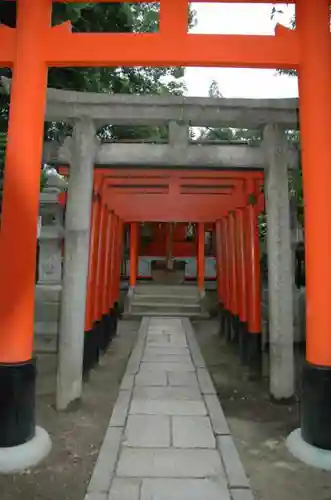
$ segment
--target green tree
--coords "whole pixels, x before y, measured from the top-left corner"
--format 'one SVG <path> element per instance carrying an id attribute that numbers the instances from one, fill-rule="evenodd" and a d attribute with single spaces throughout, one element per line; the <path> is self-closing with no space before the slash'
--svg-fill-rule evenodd
<path id="1" fill-rule="evenodd" d="M 145 94 L 172 94 L 181 95 L 185 90 L 183 68 L 136 68 L 49 68 L 49 86 L 60 89 L 67 89 L 81 91 Z M 53 10 L 53 25 L 69 20 L 72 22 L 73 32 L 157 32 L 159 23 L 159 3 L 148 3 L 130 4 L 126 3 L 98 4 L 89 4 L 85 3 L 77 4 L 55 3 Z M 167 133 L 164 127 L 157 128 L 143 127 L 107 127 L 99 132 L 103 138 L 135 138 L 164 137 Z M 0 0 L 0 21 L 11 26 L 15 26 L 16 21 L 15 2 L 11 2 L 9 11 L 7 0 Z M 48 139 L 61 139 L 70 132 L 70 128 L 63 123 L 46 125 L 44 136 Z M 0 107 L 0 118 L 3 122 L 0 126 L 0 130 L 6 127 L 8 104 L 4 95 Z M 195 22 L 194 11 L 190 10 L 190 27 Z M 10 76 L 8 69 L 4 74 Z"/>

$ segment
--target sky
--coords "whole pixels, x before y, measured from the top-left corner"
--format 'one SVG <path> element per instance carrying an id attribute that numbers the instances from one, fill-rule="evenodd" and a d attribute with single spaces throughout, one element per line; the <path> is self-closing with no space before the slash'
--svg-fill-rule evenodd
<path id="1" fill-rule="evenodd" d="M 218 82 L 221 93 L 225 97 L 270 98 L 297 97 L 298 93 L 297 79 L 293 77 L 281 76 L 276 74 L 276 70 L 217 68 L 186 68 L 185 79 L 189 96 L 207 96 L 210 85 L 214 79 Z M 197 12 L 197 26 L 190 32 L 212 34 L 274 34 L 275 20 L 271 20 L 272 4 L 200 4 L 196 3 L 192 6 Z M 287 26 L 294 13 L 294 6 L 280 5 L 276 7 L 284 12 L 277 16 L 277 21 Z"/>

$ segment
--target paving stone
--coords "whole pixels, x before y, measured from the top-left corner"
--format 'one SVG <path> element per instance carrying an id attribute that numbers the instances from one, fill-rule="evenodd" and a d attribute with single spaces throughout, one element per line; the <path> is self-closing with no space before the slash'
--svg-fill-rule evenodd
<path id="1" fill-rule="evenodd" d="M 186 355 L 190 356 L 190 352 L 188 348 L 189 347 L 176 347 L 168 345 L 164 347 L 157 346 L 153 346 L 149 345 L 150 346 L 146 346 L 145 350 L 144 355 L 166 355 L 181 356 Z"/>
<path id="2" fill-rule="evenodd" d="M 84 498 L 84 500 L 108 500 L 108 493 L 105 493 L 93 492 L 91 493 L 87 493 Z"/>
<path id="3" fill-rule="evenodd" d="M 155 399 L 145 399 L 147 400 L 133 398 L 131 403 L 130 414 L 164 415 L 206 415 L 207 411 L 203 401 L 189 401 L 165 399 L 161 400 Z"/>
<path id="4" fill-rule="evenodd" d="M 129 390 L 131 390 L 132 389 L 134 385 L 135 377 L 134 375 L 128 374 L 126 373 L 123 378 L 122 381 L 120 388 L 120 391 Z"/>
<path id="5" fill-rule="evenodd" d="M 170 339 L 169 335 L 159 335 L 161 336 L 156 335 L 154 336 L 148 336 L 146 342 L 147 346 L 154 345 L 159 345 L 166 346 L 170 345 Z"/>
<path id="6" fill-rule="evenodd" d="M 88 493 L 103 493 L 109 491 L 111 481 L 114 471 L 120 447 L 122 436 L 122 428 L 114 428 L 108 427 L 105 438 L 101 447 L 97 461 L 88 487 Z"/>
<path id="7" fill-rule="evenodd" d="M 183 337 L 183 338 L 172 335 L 171 334 L 170 341 L 170 345 L 181 347 L 189 346 L 188 345 L 186 338 L 187 337 Z"/>
<path id="8" fill-rule="evenodd" d="M 179 363 L 173 362 L 169 363 L 161 362 L 147 362 L 141 363 L 140 368 L 140 373 L 165 371 L 170 372 L 194 372 L 195 370 L 193 365 L 191 361 L 188 363 Z"/>
<path id="9" fill-rule="evenodd" d="M 189 354 L 185 355 L 163 354 L 148 354 L 150 353 L 143 355 L 142 361 L 143 363 L 148 362 L 153 362 L 178 363 L 192 363 L 191 358 Z"/>
<path id="10" fill-rule="evenodd" d="M 226 485 L 222 480 L 218 481 L 213 479 L 144 479 L 143 481 L 141 495 L 141 500 L 231 500 Z"/>
<path id="11" fill-rule="evenodd" d="M 216 441 L 212 429 L 210 421 L 208 417 L 192 416 L 173 416 L 172 420 L 173 446 L 180 448 L 216 448 Z"/>
<path id="12" fill-rule="evenodd" d="M 131 395 L 131 391 L 120 391 L 115 405 L 112 414 L 109 425 L 111 427 L 124 427 L 126 419 L 130 403 Z"/>
<path id="13" fill-rule="evenodd" d="M 198 381 L 201 389 L 202 394 L 216 394 L 215 388 L 211 378 L 207 369 L 198 369 L 197 372 Z"/>
<path id="14" fill-rule="evenodd" d="M 114 478 L 109 495 L 108 500 L 140 500 L 140 494 L 141 480 L 133 479 Z"/>
<path id="15" fill-rule="evenodd" d="M 249 488 L 249 482 L 233 440 L 231 436 L 217 436 L 217 444 L 218 448 L 221 453 L 230 488 Z"/>
<path id="16" fill-rule="evenodd" d="M 178 372 L 169 372 L 168 375 L 169 386 L 186 386 L 199 388 L 198 383 L 195 373 L 187 372 L 180 373 Z"/>
<path id="17" fill-rule="evenodd" d="M 231 491 L 232 499 L 233 500 L 254 500 L 254 497 L 250 489 L 235 489 Z"/>
<path id="18" fill-rule="evenodd" d="M 230 434 L 229 428 L 222 409 L 220 405 L 219 401 L 216 395 L 205 395 L 205 400 L 208 410 L 213 429 L 215 434 L 222 435 L 226 435 Z"/>
<path id="19" fill-rule="evenodd" d="M 117 468 L 117 476 L 122 477 L 170 477 L 174 478 L 179 477 L 203 478 L 213 476 L 225 477 L 219 453 L 215 450 L 189 450 L 169 448 L 167 449 L 153 449 L 129 448 L 123 447 L 120 456 Z"/>
<path id="20" fill-rule="evenodd" d="M 170 417 L 157 415 L 130 415 L 128 419 L 124 435 L 123 445 L 131 447 L 170 447 Z"/>
<path id="21" fill-rule="evenodd" d="M 135 378 L 135 382 L 136 386 L 166 386 L 167 384 L 167 376 L 166 372 L 145 372 L 143 373 L 138 373 Z"/>
<path id="22" fill-rule="evenodd" d="M 161 399 L 170 400 L 181 400 L 185 401 L 189 400 L 194 401 L 202 401 L 202 397 L 200 392 L 197 388 L 191 387 L 147 387 L 140 386 L 135 388 L 133 394 L 133 398 L 138 399 L 156 399 L 163 400 Z"/>

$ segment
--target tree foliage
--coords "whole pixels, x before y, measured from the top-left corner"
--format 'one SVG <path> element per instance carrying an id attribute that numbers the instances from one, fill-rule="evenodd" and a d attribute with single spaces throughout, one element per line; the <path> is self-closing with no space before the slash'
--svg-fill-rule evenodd
<path id="1" fill-rule="evenodd" d="M 169 94 L 182 95 L 185 89 L 183 68 L 166 68 L 117 67 L 113 68 L 49 68 L 49 86 L 60 89 L 93 92 L 143 94 Z M 106 3 L 92 4 L 54 3 L 52 23 L 54 25 L 71 20 L 73 32 L 97 32 L 101 33 L 110 32 L 124 33 L 137 32 L 157 32 L 159 24 L 159 3 Z M 135 138 L 164 137 L 167 133 L 164 127 L 107 127 L 99 132 L 102 138 Z M 7 0 L 0 0 L 0 22 L 14 27 L 16 23 L 15 1 L 8 4 Z M 64 122 L 55 124 L 47 124 L 45 131 L 45 138 L 62 140 L 65 135 L 70 134 L 70 128 Z M 2 94 L 0 98 L 0 131 L 5 130 L 8 116 L 8 97 Z M 190 24 L 194 24 L 194 13 L 191 9 L 190 16 Z M 0 73 L 10 77 L 10 71 L 6 70 Z"/>

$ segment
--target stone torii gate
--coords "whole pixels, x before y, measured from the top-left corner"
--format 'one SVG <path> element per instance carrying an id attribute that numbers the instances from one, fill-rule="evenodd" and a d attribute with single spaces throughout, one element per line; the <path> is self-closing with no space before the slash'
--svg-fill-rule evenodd
<path id="1" fill-rule="evenodd" d="M 297 152 L 287 145 L 283 132 L 284 128 L 297 129 L 297 99 L 273 100 L 225 99 L 163 97 L 145 97 L 108 95 L 88 94 L 48 89 L 46 120 L 62 119 L 76 124 L 74 138 L 66 140 L 62 146 L 55 143 L 47 143 L 44 147 L 44 157 L 50 163 L 61 165 L 69 163 L 73 178 L 68 191 L 69 208 L 67 217 L 68 233 L 77 234 L 82 225 L 88 227 L 90 210 L 83 208 L 82 203 L 89 203 L 93 179 L 83 174 L 81 169 L 92 171 L 94 165 L 96 174 L 111 175 L 111 169 L 130 166 L 129 177 L 142 168 L 187 167 L 192 171 L 207 168 L 217 171 L 226 169 L 237 173 L 248 171 L 267 172 L 266 194 L 268 203 L 269 237 L 269 269 L 271 366 L 270 391 L 274 399 L 288 399 L 293 395 L 294 387 L 293 358 L 293 330 L 291 252 L 287 168 L 297 166 Z M 62 312 L 67 319 L 62 325 L 61 338 L 65 340 L 69 331 L 72 339 L 76 331 L 76 342 L 63 340 L 62 376 L 58 388 L 58 407 L 62 408 L 75 398 L 80 396 L 81 388 L 81 360 L 73 371 L 73 361 L 68 371 L 68 359 L 74 360 L 79 351 L 82 360 L 82 343 L 78 340 L 83 330 L 82 323 L 84 317 L 85 297 L 81 279 L 87 273 L 88 245 L 83 245 L 74 252 L 70 249 L 64 280 L 64 297 L 71 297 L 71 301 L 63 300 Z M 99 127 L 111 122 L 115 125 L 122 124 L 135 125 L 169 124 L 169 143 L 158 144 L 138 143 L 102 143 L 97 148 L 93 148 L 96 123 Z M 264 129 L 264 140 L 261 147 L 251 147 L 245 144 L 231 145 L 214 145 L 189 141 L 189 124 L 211 126 L 231 126 L 241 128 L 242 121 L 247 128 L 253 129 L 258 127 Z M 125 209 L 127 220 L 137 215 L 142 208 L 134 205 L 131 197 L 130 202 L 131 210 Z M 76 313 L 77 306 L 72 310 L 71 303 L 79 302 L 82 313 L 79 319 Z M 142 220 L 153 219 L 150 208 L 143 216 Z M 115 212 L 119 213 L 118 201 Z M 78 392 L 70 388 L 79 387 Z M 78 227 L 72 226 L 75 220 Z M 81 253 L 85 248 L 84 259 Z M 81 118 L 88 115 L 89 119 Z M 93 119 L 94 126 L 89 122 Z"/>
<path id="2" fill-rule="evenodd" d="M 35 368 L 32 359 L 36 226 L 38 210 L 40 165 L 47 79 L 47 67 L 52 66 L 113 66 L 152 65 L 217 66 L 277 68 L 294 68 L 298 70 L 300 97 L 300 123 L 305 200 L 306 259 L 307 267 L 307 361 L 303 375 L 302 420 L 301 430 L 293 434 L 289 442 L 290 449 L 298 456 L 304 457 L 308 446 L 331 450 L 331 345 L 330 341 L 331 319 L 328 309 L 331 290 L 330 238 L 331 230 L 331 215 L 328 209 L 331 158 L 329 117 L 331 72 L 329 16 L 328 0 L 296 0 L 297 27 L 293 32 L 277 26 L 275 36 L 209 35 L 188 34 L 188 0 L 177 0 L 175 11 L 170 0 L 160 0 L 160 32 L 153 34 L 115 34 L 71 33 L 70 23 L 55 27 L 50 26 L 52 0 L 18 0 L 17 25 L 15 29 L 0 27 L 0 64 L 13 67 L 13 78 L 4 183 L 0 248 L 1 281 L 0 312 L 2 333 L 0 337 L 0 398 L 1 402 L 0 423 L 0 447 L 7 460 L 16 454 L 18 444 L 34 451 L 33 460 L 29 457 L 24 465 L 34 463 L 50 449 L 46 434 L 39 429 L 35 430 L 34 405 Z M 273 167 L 282 156 L 284 148 L 282 144 L 267 158 Z M 272 123 L 265 131 L 266 145 L 279 134 Z M 80 136 L 87 126 L 80 121 L 75 134 Z M 270 188 L 277 185 L 275 178 L 270 174 Z M 15 266 L 9 266 L 13 255 L 16 255 Z M 91 134 L 91 149 L 93 153 L 95 141 Z M 34 104 L 34 113 L 30 112 L 31 99 Z M 110 46 L 119 48 L 116 52 L 108 50 Z M 90 120 L 88 126 L 92 131 L 95 127 Z M 271 211 L 275 205 L 268 203 Z"/>

